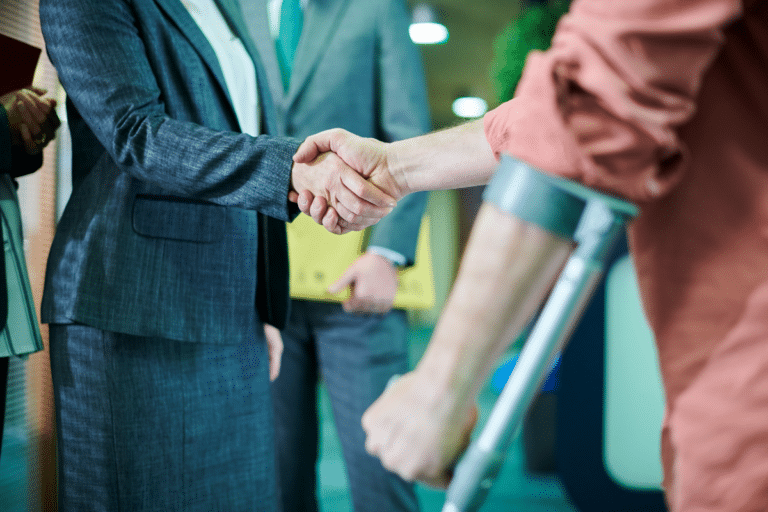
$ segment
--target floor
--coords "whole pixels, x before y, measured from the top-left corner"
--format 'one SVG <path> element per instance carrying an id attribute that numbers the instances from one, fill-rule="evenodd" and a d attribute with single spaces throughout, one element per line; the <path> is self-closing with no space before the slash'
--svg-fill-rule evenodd
<path id="1" fill-rule="evenodd" d="M 576 512 L 576 508 L 570 504 L 555 474 L 532 474 L 526 471 L 523 447 L 519 439 L 513 443 L 503 467 L 482 508 L 482 512 L 501 511 L 530 512 Z M 352 512 L 348 491 L 348 484 L 342 459 L 340 445 L 333 423 L 330 405 L 327 394 L 321 389 L 320 395 L 322 422 L 322 435 L 321 458 L 319 462 L 320 488 L 319 495 L 322 512 Z M 418 486 L 417 490 L 422 512 L 441 511 L 444 501 L 444 492 L 424 486 Z M 411 331 L 411 359 L 414 364 L 423 352 L 428 340 L 429 329 Z M 478 425 L 483 425 L 498 395 L 487 385 L 482 391 L 479 402 L 480 411 Z"/>

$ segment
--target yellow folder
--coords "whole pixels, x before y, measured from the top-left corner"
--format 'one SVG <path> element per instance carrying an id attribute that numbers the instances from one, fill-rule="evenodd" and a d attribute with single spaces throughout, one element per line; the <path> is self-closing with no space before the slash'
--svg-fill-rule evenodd
<path id="1" fill-rule="evenodd" d="M 335 296 L 326 291 L 362 253 L 367 236 L 365 231 L 336 235 L 330 233 L 306 215 L 301 215 L 287 226 L 290 263 L 290 293 L 293 298 L 323 301 L 341 302 L 347 299 L 350 293 L 348 288 Z M 398 271 L 398 287 L 394 304 L 394 308 L 420 310 L 433 308 L 435 301 L 435 294 L 430 245 L 430 225 L 429 216 L 425 215 L 422 220 L 418 240 L 415 265 Z"/>

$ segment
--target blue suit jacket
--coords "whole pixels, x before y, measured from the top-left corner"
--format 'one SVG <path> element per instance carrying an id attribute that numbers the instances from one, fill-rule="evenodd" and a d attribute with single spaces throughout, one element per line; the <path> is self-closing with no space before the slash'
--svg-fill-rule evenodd
<path id="1" fill-rule="evenodd" d="M 182 340 L 231 343 L 243 340 L 260 317 L 276 311 L 277 324 L 287 305 L 287 259 L 284 224 L 298 212 L 287 201 L 292 156 L 300 141 L 264 135 L 255 138 L 241 133 L 214 50 L 179 0 L 41 0 L 40 9 L 41 24 L 49 56 L 68 95 L 68 115 L 73 141 L 73 192 L 57 230 L 49 257 L 42 311 L 44 323 L 80 322 L 103 330 Z M 216 0 L 234 33 L 241 38 L 256 66 L 265 133 L 277 133 L 276 114 L 254 45 L 246 31 L 237 0 Z M 265 293 L 264 278 L 267 274 L 273 281 Z"/>

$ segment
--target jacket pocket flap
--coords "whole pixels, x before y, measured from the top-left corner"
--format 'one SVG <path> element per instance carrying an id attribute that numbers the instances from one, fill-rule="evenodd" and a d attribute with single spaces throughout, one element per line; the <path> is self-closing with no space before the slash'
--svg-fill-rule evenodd
<path id="1" fill-rule="evenodd" d="M 219 241 L 223 238 L 224 224 L 226 220 L 226 208 L 219 205 L 169 196 L 158 196 L 138 195 L 134 201 L 132 222 L 134 231 L 140 235 L 157 238 L 207 243 Z"/>

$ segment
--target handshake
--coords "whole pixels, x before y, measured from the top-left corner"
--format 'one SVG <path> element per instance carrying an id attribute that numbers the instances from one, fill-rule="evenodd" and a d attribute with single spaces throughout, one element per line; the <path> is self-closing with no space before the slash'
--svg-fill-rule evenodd
<path id="1" fill-rule="evenodd" d="M 486 138 L 482 118 L 444 130 L 391 143 L 385 143 L 369 138 L 362 138 L 341 129 L 328 130 L 308 137 L 295 152 L 289 200 L 298 203 L 300 210 L 333 233 L 339 234 L 363 229 L 376 223 L 393 209 L 399 199 L 412 192 L 443 189 L 454 189 L 487 184 L 499 163 Z"/>
<path id="2" fill-rule="evenodd" d="M 289 195 L 289 200 L 298 204 L 301 211 L 310 216 L 329 231 L 338 234 L 361 230 L 376 223 L 393 209 L 399 199 L 411 192 L 405 179 L 404 173 L 395 171 L 392 165 L 391 145 L 374 139 L 359 137 L 341 129 L 332 129 L 311 136 L 302 143 L 293 157 L 294 165 L 291 180 L 292 189 Z"/>

